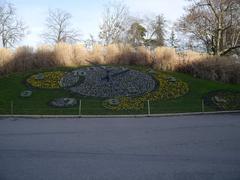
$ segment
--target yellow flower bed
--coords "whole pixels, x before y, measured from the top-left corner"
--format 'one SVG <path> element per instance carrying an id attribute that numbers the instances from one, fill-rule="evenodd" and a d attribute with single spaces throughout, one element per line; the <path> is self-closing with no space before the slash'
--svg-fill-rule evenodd
<path id="1" fill-rule="evenodd" d="M 184 81 L 177 80 L 173 83 L 169 82 L 166 78 L 169 76 L 159 73 L 155 75 L 156 80 L 160 83 L 158 89 L 152 92 L 146 94 L 140 97 L 131 98 L 129 97 L 121 97 L 119 98 L 120 102 L 118 105 L 110 105 L 107 100 L 103 102 L 103 106 L 108 109 L 115 110 L 113 111 L 128 110 L 139 110 L 144 108 L 144 103 L 148 100 L 153 101 L 162 100 L 173 99 L 181 96 L 187 93 L 189 90 L 187 83 L 183 82 Z"/>
<path id="2" fill-rule="evenodd" d="M 62 77 L 64 76 L 65 72 L 60 71 L 57 71 L 53 72 L 45 72 L 43 73 L 44 77 L 45 78 L 41 80 L 37 80 L 36 77 L 36 75 L 33 75 L 27 79 L 27 83 L 28 83 L 33 87 L 47 89 L 56 89 L 60 88 L 59 82 Z"/>

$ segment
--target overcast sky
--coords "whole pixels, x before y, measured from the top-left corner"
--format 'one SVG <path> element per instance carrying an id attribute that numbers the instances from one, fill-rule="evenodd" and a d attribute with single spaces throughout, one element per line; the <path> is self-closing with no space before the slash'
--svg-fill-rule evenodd
<path id="1" fill-rule="evenodd" d="M 40 36 L 44 29 L 45 20 L 49 9 L 53 9 L 58 8 L 66 11 L 72 14 L 72 24 L 81 31 L 82 37 L 84 39 L 88 38 L 90 33 L 97 37 L 99 29 L 99 25 L 101 21 L 101 18 L 105 4 L 107 4 L 110 0 L 9 0 L 8 2 L 15 4 L 17 10 L 17 14 L 22 18 L 28 27 L 28 33 L 24 40 L 21 44 L 35 46 L 43 43 Z M 183 13 L 183 8 L 186 4 L 186 0 L 124 0 L 125 4 L 128 6 L 130 11 L 133 16 L 142 17 L 149 15 L 154 15 L 163 14 L 168 21 L 172 22 L 179 18 Z"/>

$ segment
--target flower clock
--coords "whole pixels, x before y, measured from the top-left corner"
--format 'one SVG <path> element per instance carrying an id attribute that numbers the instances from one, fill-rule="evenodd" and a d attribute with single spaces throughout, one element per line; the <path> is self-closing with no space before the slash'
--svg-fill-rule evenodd
<path id="1" fill-rule="evenodd" d="M 55 89 L 62 88 L 80 96 L 100 98 L 103 99 L 103 106 L 108 109 L 115 111 L 128 110 L 139 110 L 144 108 L 144 103 L 148 100 L 152 101 L 172 99 L 183 95 L 187 93 L 189 89 L 186 83 L 171 76 L 169 76 L 159 72 L 154 72 L 153 70 L 147 71 L 138 70 L 124 67 L 114 66 L 104 66 L 96 65 L 91 67 L 85 67 L 66 72 L 61 71 L 45 72 L 33 75 L 27 79 L 27 83 L 33 87 L 47 89 Z"/>

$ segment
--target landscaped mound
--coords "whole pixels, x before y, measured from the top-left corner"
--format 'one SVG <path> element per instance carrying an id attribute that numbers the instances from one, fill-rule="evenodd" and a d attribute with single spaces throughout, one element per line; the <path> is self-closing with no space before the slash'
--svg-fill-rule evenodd
<path id="1" fill-rule="evenodd" d="M 0 78 L 0 106 L 0 114 L 10 114 L 13 110 L 13 114 L 62 114 L 72 114 L 94 115 L 139 114 L 146 113 L 148 105 L 147 100 L 150 100 L 150 112 L 155 114 L 162 113 L 191 112 L 198 112 L 202 110 L 202 100 L 205 95 L 210 92 L 216 93 L 217 90 L 224 89 L 225 93 L 231 91 L 240 92 L 240 85 L 227 84 L 198 79 L 181 73 L 163 72 L 140 66 L 124 66 L 127 68 L 142 72 L 150 76 L 154 79 L 156 86 L 152 91 L 137 96 L 127 97 L 107 97 L 103 98 L 91 97 L 87 97 L 79 94 L 75 94 L 68 90 L 72 87 L 70 83 L 65 84 L 68 78 L 63 80 L 63 86 L 60 86 L 58 81 L 60 78 L 55 81 L 56 85 L 55 87 L 62 87 L 58 89 L 53 88 L 49 89 L 44 89 L 31 86 L 32 85 L 26 81 L 32 77 L 28 74 L 31 72 L 13 74 Z M 52 72 L 60 71 L 63 77 L 74 71 L 78 70 L 75 75 L 79 74 L 78 85 L 85 81 L 88 75 L 82 71 L 88 67 L 82 67 L 77 69 L 67 68 L 62 68 L 49 70 L 49 68 L 44 71 L 36 71 L 32 76 L 37 76 L 38 81 L 43 81 L 43 77 L 44 72 Z M 215 111 L 220 109 L 214 103 L 209 107 L 206 102 L 204 111 Z M 59 106 L 52 106 L 50 102 L 56 102 L 61 105 L 66 103 L 67 107 L 55 108 Z M 69 107 L 70 99 L 68 98 L 76 98 L 77 104 Z M 235 95 L 232 99 L 232 106 L 240 101 L 238 99 Z M 239 104 L 238 106 L 230 109 L 240 109 Z M 112 66 L 121 68 L 123 66 Z M 216 98 L 217 99 L 221 101 L 221 97 Z M 188 86 L 190 90 L 187 94 Z M 157 77 L 158 77 L 159 75 L 160 83 Z"/>

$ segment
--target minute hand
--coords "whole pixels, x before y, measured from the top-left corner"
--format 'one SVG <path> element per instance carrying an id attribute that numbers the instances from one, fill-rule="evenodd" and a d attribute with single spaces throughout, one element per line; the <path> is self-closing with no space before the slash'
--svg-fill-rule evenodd
<path id="1" fill-rule="evenodd" d="M 115 77 L 122 74 L 126 73 L 130 70 L 128 69 L 126 70 L 124 70 L 120 72 L 112 74 L 111 77 Z"/>

